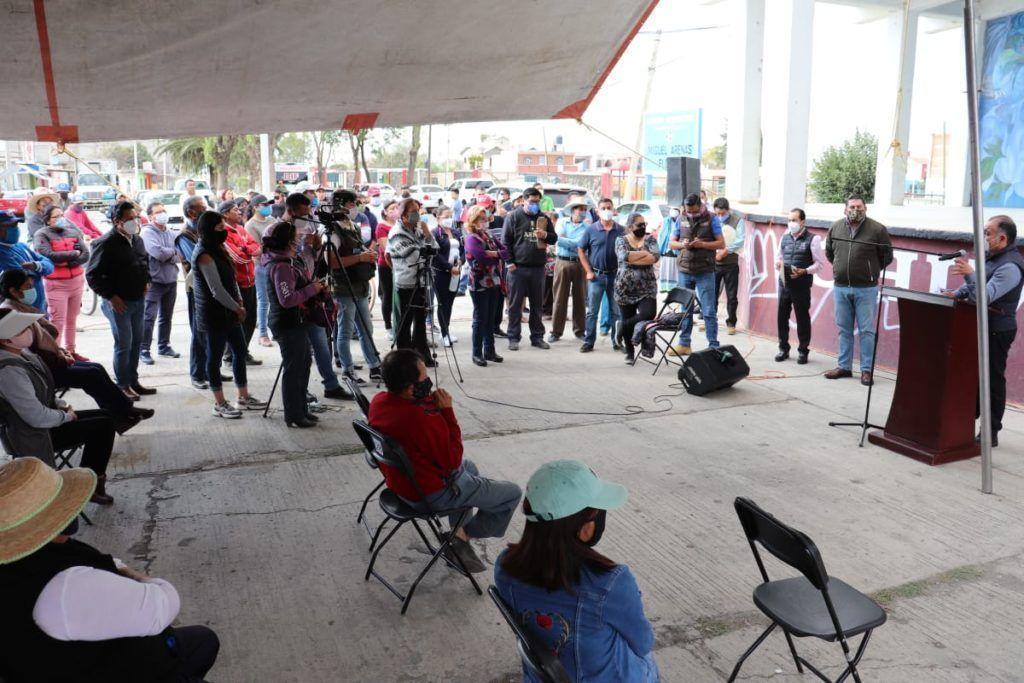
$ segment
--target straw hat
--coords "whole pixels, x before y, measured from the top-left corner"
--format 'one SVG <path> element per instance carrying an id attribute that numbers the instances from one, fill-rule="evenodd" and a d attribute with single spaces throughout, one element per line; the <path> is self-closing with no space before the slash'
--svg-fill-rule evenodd
<path id="1" fill-rule="evenodd" d="M 60 201 L 60 197 L 58 195 L 43 188 L 38 188 L 35 194 L 34 194 L 26 201 L 26 210 L 31 213 L 39 213 L 38 205 L 41 200 L 48 197 L 52 203 L 56 204 Z"/>
<path id="2" fill-rule="evenodd" d="M 55 537 L 72 522 L 90 498 L 96 486 L 96 474 L 90 470 L 81 468 L 67 469 L 57 472 L 36 458 L 27 457 L 14 459 L 0 468 L 0 564 L 11 563 L 34 553 Z"/>

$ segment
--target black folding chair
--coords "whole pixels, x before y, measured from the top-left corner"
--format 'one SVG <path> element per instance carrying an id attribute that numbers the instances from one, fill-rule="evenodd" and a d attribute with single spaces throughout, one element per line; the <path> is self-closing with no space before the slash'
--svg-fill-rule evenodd
<path id="1" fill-rule="evenodd" d="M 71 461 L 74 456 L 84 450 L 84 444 L 80 444 L 60 451 L 55 451 L 54 455 L 55 469 L 60 470 L 66 468 L 70 468 L 74 466 Z M 15 452 L 11 445 L 8 438 L 6 422 L 0 421 L 0 442 L 8 454 L 12 454 Z M 83 510 L 78 514 L 87 526 L 94 526 L 90 519 Z"/>
<path id="2" fill-rule="evenodd" d="M 738 661 L 729 679 L 734 681 L 743 663 L 778 625 L 783 630 L 798 672 L 802 674 L 804 665 L 821 680 L 831 683 L 830 679 L 797 653 L 792 637 L 814 637 L 829 642 L 839 641 L 848 664 L 835 683 L 842 683 L 850 674 L 857 683 L 861 681 L 856 667 L 864 653 L 873 629 L 885 623 L 887 614 L 874 600 L 837 578 L 828 576 L 819 552 L 813 541 L 800 531 L 787 526 L 746 498 L 737 497 L 734 504 L 763 580 L 753 593 L 754 604 L 773 621 Z M 755 542 L 786 564 L 800 571 L 802 576 L 773 581 L 769 579 Z M 847 639 L 863 633 L 857 652 L 852 657 Z"/>
<path id="3" fill-rule="evenodd" d="M 560 661 L 528 628 L 521 624 L 512 611 L 510 607 L 502 598 L 496 587 L 492 585 L 488 589 L 488 593 L 516 637 L 518 650 L 524 666 L 533 676 L 545 683 L 570 683 L 571 680 Z"/>
<path id="4" fill-rule="evenodd" d="M 440 558 L 454 570 L 469 579 L 478 595 L 483 595 L 482 589 L 457 554 L 453 553 L 454 563 L 446 553 L 456 529 L 460 528 L 472 508 L 465 507 L 448 510 L 434 510 L 426 502 L 426 498 L 415 479 L 413 467 L 400 445 L 389 437 L 377 431 L 361 420 L 355 420 L 352 425 L 365 447 L 378 466 L 385 465 L 394 468 L 407 478 L 427 507 L 427 511 L 419 512 L 386 487 L 380 493 L 379 504 L 386 517 L 371 540 L 372 555 L 364 579 L 368 580 L 372 576 L 378 580 L 403 603 L 401 613 L 405 614 L 417 585 Z M 406 523 L 411 523 L 432 556 L 404 595 L 385 578 L 374 569 L 377 558 L 385 546 Z M 443 532 L 441 517 L 457 516 L 450 533 Z M 378 544 L 378 539 L 389 520 L 397 523 Z M 436 548 L 431 542 L 419 522 L 426 522 L 437 544 Z"/>
<path id="5" fill-rule="evenodd" d="M 682 361 L 669 358 L 669 354 L 679 333 L 679 325 L 664 325 L 660 323 L 666 312 L 672 312 L 692 315 L 699 312 L 699 303 L 694 290 L 681 287 L 676 287 L 669 291 L 654 321 L 658 326 L 654 332 L 656 361 L 646 357 L 642 354 L 638 354 L 637 358 L 655 366 L 651 376 L 656 375 L 662 364 L 682 365 Z"/>
<path id="6" fill-rule="evenodd" d="M 366 419 L 369 419 L 369 401 L 361 389 L 357 382 L 346 376 L 344 380 L 349 390 L 353 395 L 358 406 Z M 362 525 L 371 539 L 376 535 L 367 522 L 365 515 L 366 509 L 371 499 L 384 485 L 383 474 L 381 480 L 366 496 L 357 515 L 357 523 Z M 379 470 L 376 462 L 368 451 L 364 451 L 364 457 L 369 467 L 375 470 Z M 373 544 L 369 549 L 373 551 Z"/>

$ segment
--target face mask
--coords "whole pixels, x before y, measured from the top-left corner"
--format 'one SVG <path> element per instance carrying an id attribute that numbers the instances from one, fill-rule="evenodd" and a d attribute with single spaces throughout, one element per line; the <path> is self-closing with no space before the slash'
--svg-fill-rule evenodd
<path id="1" fill-rule="evenodd" d="M 680 216 L 680 210 L 675 208 L 674 208 L 670 210 L 669 214 L 671 218 L 676 219 Z"/>
<path id="2" fill-rule="evenodd" d="M 153 220 L 156 225 L 163 226 L 167 225 L 169 218 L 168 214 L 165 212 L 162 212 L 154 214 Z"/>
<path id="3" fill-rule="evenodd" d="M 380 197 L 373 197 L 370 202 L 373 207 L 377 207 L 381 205 L 381 201 Z"/>
<path id="4" fill-rule="evenodd" d="M 31 327 L 27 327 L 14 337 L 8 340 L 8 345 L 18 349 L 26 349 L 30 347 L 33 340 L 33 336 Z"/>
<path id="5" fill-rule="evenodd" d="M 316 209 L 319 205 L 319 199 L 315 197 L 314 196 L 311 200 L 311 208 Z"/>
<path id="6" fill-rule="evenodd" d="M 139 225 L 137 219 L 132 219 L 125 222 L 121 225 L 121 229 L 125 234 L 130 235 L 137 235 L 139 232 Z"/>
<path id="7" fill-rule="evenodd" d="M 540 211 L 539 203 L 531 202 L 525 203 L 525 210 L 527 214 L 532 215 L 538 215 Z"/>
<path id="8" fill-rule="evenodd" d="M 609 209 L 605 209 L 599 212 L 599 216 L 602 221 L 612 221 L 614 216 L 613 211 Z"/>
<path id="9" fill-rule="evenodd" d="M 356 222 L 361 215 L 361 211 L 358 206 L 347 209 L 347 216 L 351 222 Z"/>
<path id="10" fill-rule="evenodd" d="M 17 244 L 20 240 L 20 228 L 16 226 L 12 227 L 8 227 L 6 232 L 4 242 L 8 244 Z"/>
<path id="11" fill-rule="evenodd" d="M 428 213 L 423 218 L 424 221 L 429 229 L 433 229 L 437 227 L 437 221 L 436 217 Z"/>
<path id="12" fill-rule="evenodd" d="M 405 221 L 406 225 L 414 227 L 417 226 L 420 220 L 420 215 L 417 211 L 406 216 Z"/>
<path id="13" fill-rule="evenodd" d="M 258 207 L 258 212 L 260 216 L 265 218 L 270 216 L 272 212 L 272 207 L 268 205 Z"/>
<path id="14" fill-rule="evenodd" d="M 607 512 L 604 510 L 599 510 L 597 515 L 593 520 L 595 524 L 594 532 L 590 540 L 585 543 L 588 547 L 595 547 L 599 542 L 605 529 Z"/>
<path id="15" fill-rule="evenodd" d="M 633 235 L 637 237 L 643 237 L 646 233 L 646 226 L 635 226 L 632 230 Z"/>
<path id="16" fill-rule="evenodd" d="M 848 219 L 851 223 L 859 223 L 865 216 L 865 211 L 861 209 L 848 209 L 846 214 Z"/>
<path id="17" fill-rule="evenodd" d="M 450 218 L 445 218 L 441 220 L 441 225 L 446 228 L 451 228 L 452 224 L 452 219 Z"/>
<path id="18" fill-rule="evenodd" d="M 801 228 L 800 223 L 795 221 L 789 221 L 788 224 L 788 230 L 790 234 L 795 235 L 799 233 Z"/>
<path id="19" fill-rule="evenodd" d="M 412 391 L 414 399 L 419 401 L 424 399 L 430 395 L 432 387 L 432 380 L 428 377 L 425 379 L 413 384 Z"/>
<path id="20" fill-rule="evenodd" d="M 37 298 L 37 294 L 36 289 L 33 287 L 27 290 L 23 290 L 23 295 L 21 301 L 25 304 L 31 306 L 35 304 Z"/>
<path id="21" fill-rule="evenodd" d="M 372 231 L 369 225 L 363 225 L 360 229 L 361 238 L 364 244 L 370 242 L 372 238 Z"/>
<path id="22" fill-rule="evenodd" d="M 69 220 L 67 218 L 61 217 L 56 222 L 55 226 L 62 229 L 66 229 L 74 227 L 74 224 Z"/>

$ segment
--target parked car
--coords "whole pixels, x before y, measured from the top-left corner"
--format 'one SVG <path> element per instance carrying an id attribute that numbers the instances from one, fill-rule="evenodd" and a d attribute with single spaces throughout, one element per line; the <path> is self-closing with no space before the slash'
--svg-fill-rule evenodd
<path id="1" fill-rule="evenodd" d="M 370 183 L 360 186 L 358 189 L 362 192 L 366 192 L 368 193 L 371 188 L 376 188 L 379 192 L 382 202 L 386 202 L 393 199 L 396 199 L 398 194 L 394 187 L 385 183 Z"/>
<path id="2" fill-rule="evenodd" d="M 441 205 L 445 191 L 440 185 L 425 185 L 412 185 L 409 189 L 411 196 L 419 202 L 424 209 L 436 209 Z"/>
<path id="3" fill-rule="evenodd" d="M 501 184 L 495 184 L 486 189 L 486 194 L 490 195 L 497 202 L 500 192 L 503 190 L 508 190 L 510 198 L 514 198 L 525 190 L 527 186 L 524 184 L 514 184 L 505 183 Z"/>
<path id="4" fill-rule="evenodd" d="M 145 212 L 149 205 L 155 202 L 163 204 L 168 214 L 168 224 L 174 226 L 180 226 L 184 224 L 184 215 L 182 209 L 182 202 L 185 191 L 147 190 L 137 194 L 135 200 Z M 197 194 L 201 193 L 197 182 Z"/>
<path id="5" fill-rule="evenodd" d="M 485 191 L 495 184 L 490 179 L 474 178 L 465 178 L 456 180 L 447 187 L 447 192 L 457 188 L 460 193 L 460 197 L 464 200 L 476 195 L 480 191 Z"/>
<path id="6" fill-rule="evenodd" d="M 196 194 L 204 197 L 209 205 L 214 206 L 214 193 L 207 182 L 202 180 L 194 180 L 196 188 Z M 173 187 L 173 191 L 179 192 L 183 195 L 185 192 L 185 186 L 188 178 L 176 180 Z"/>
<path id="7" fill-rule="evenodd" d="M 668 216 L 671 206 L 666 203 L 642 201 L 620 205 L 617 209 L 618 214 L 617 218 L 618 222 L 622 223 L 626 220 L 630 213 L 639 213 L 644 216 L 648 226 L 648 232 L 657 237 L 659 231 L 663 224 L 665 218 Z"/>
<path id="8" fill-rule="evenodd" d="M 10 190 L 6 191 L 0 191 L 0 210 L 12 211 L 20 217 L 24 217 L 26 207 L 28 198 L 32 196 L 32 190 Z"/>

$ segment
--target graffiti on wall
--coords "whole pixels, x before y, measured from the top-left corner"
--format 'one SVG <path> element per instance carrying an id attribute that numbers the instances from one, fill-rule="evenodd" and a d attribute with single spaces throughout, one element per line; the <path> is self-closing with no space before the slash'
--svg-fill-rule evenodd
<path id="1" fill-rule="evenodd" d="M 1024 207 L 1024 11 L 1009 16 L 989 21 L 986 28 L 982 83 L 982 93 L 979 99 L 981 158 L 984 204 L 993 207 Z"/>

